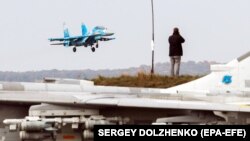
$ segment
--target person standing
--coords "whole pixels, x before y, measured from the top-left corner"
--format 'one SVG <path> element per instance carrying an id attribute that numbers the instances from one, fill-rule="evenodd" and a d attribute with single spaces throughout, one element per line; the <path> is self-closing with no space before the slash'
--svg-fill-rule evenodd
<path id="1" fill-rule="evenodd" d="M 179 30 L 176 26 L 173 30 L 173 34 L 171 36 L 170 35 L 168 40 L 169 42 L 169 53 L 171 65 L 171 71 L 170 69 L 171 76 L 179 76 L 180 67 L 181 59 L 182 54 L 183 56 L 182 43 L 186 42 L 185 41 L 185 39 L 180 35 Z"/>

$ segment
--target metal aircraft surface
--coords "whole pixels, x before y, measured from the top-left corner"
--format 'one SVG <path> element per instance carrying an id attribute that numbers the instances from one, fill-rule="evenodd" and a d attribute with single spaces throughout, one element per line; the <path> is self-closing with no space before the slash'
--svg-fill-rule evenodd
<path id="1" fill-rule="evenodd" d="M 91 30 L 93 31 L 89 32 L 87 26 L 84 24 L 81 25 L 82 35 L 78 36 L 70 36 L 68 28 L 67 27 L 66 29 L 64 25 L 64 36 L 63 38 L 49 38 L 49 41 L 60 41 L 57 43 L 53 43 L 50 45 L 62 45 L 65 47 L 73 47 L 73 52 L 76 52 L 76 47 L 80 47 L 82 46 L 86 47 L 90 46 L 93 53 L 94 51 L 95 53 L 95 49 L 99 47 L 99 41 L 107 41 L 115 39 L 116 38 L 109 38 L 106 36 L 111 36 L 115 33 L 110 33 L 108 32 L 106 27 L 100 26 L 96 26 Z"/>
<path id="2" fill-rule="evenodd" d="M 12 82 L 0 82 L 0 120 L 4 122 L 0 122 L 0 139 L 6 141 L 29 140 L 43 140 L 47 141 L 51 140 L 62 141 L 70 139 L 75 141 L 79 141 L 89 139 L 93 137 L 93 126 L 96 124 L 189 124 L 250 124 L 250 52 L 241 56 L 226 64 L 211 65 L 211 73 L 201 78 L 191 82 L 170 88 L 164 89 L 142 88 L 121 87 L 109 86 L 96 86 L 90 81 L 82 80 L 62 79 L 46 78 L 42 83 Z"/>

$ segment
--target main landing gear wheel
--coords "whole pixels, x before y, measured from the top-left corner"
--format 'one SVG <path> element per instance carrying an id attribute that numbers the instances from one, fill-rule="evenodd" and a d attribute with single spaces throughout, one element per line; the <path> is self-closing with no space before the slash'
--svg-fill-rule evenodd
<path id="1" fill-rule="evenodd" d="M 96 45 L 96 48 L 100 47 L 99 46 L 98 42 Z"/>
<path id="2" fill-rule="evenodd" d="M 73 52 L 76 52 L 76 47 L 74 47 L 73 50 Z"/>
<path id="3" fill-rule="evenodd" d="M 91 48 L 92 52 L 95 52 L 95 48 L 93 47 Z"/>

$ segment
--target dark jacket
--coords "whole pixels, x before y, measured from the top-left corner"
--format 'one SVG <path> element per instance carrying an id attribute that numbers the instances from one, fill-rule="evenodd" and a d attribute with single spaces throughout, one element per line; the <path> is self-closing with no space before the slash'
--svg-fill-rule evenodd
<path id="1" fill-rule="evenodd" d="M 181 56 L 183 55 L 182 44 L 183 42 L 184 44 L 185 40 L 180 34 L 175 34 L 174 32 L 174 34 L 170 36 L 168 41 L 169 41 L 170 46 L 169 47 L 169 56 Z"/>

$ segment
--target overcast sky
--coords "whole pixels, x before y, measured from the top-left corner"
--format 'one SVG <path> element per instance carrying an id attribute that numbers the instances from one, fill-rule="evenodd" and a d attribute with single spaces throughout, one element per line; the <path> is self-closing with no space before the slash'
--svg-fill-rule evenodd
<path id="1" fill-rule="evenodd" d="M 0 4 L 0 71 L 19 71 L 38 70 L 57 69 L 62 70 L 85 69 L 110 69 L 136 67 L 144 64 L 151 65 L 151 48 L 150 44 L 152 31 L 151 26 L 151 0 L 2 0 Z M 155 18 L 155 62 L 169 62 L 168 52 L 169 50 L 168 37 L 172 32 L 173 27 L 179 27 L 181 33 L 187 41 L 183 44 L 184 54 L 182 61 L 187 61 L 191 60 L 196 61 L 208 61 L 227 62 L 241 55 L 250 50 L 250 0 L 154 0 Z M 71 35 L 81 35 L 80 24 L 85 23 L 90 29 L 99 24 L 104 26 L 115 33 L 115 40 L 104 42 L 100 42 L 99 47 L 94 54 L 89 48 L 78 48 L 77 52 L 73 53 L 72 48 L 65 48 L 61 46 L 51 46 L 47 38 L 63 36 L 63 23 L 66 22 Z"/>

